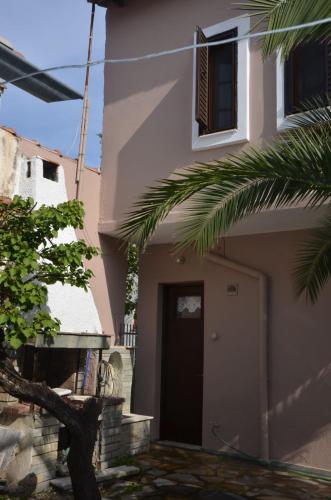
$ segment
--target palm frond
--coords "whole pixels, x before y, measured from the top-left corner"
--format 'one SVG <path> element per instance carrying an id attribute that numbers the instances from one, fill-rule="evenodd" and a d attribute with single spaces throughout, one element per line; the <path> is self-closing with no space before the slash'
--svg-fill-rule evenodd
<path id="1" fill-rule="evenodd" d="M 163 221 L 174 207 L 188 200 L 189 204 L 184 209 L 187 215 L 184 220 L 179 235 L 181 244 L 186 245 L 193 244 L 201 254 L 212 246 L 232 225 L 249 215 L 269 208 L 302 204 L 311 207 L 319 206 L 329 199 L 331 192 L 331 115 L 329 109 L 311 113 L 304 127 L 289 130 L 280 136 L 275 143 L 262 149 L 252 148 L 245 152 L 210 164 L 200 164 L 188 169 L 175 179 L 162 180 L 143 195 L 120 228 L 120 236 L 133 239 L 141 246 L 145 246 L 159 223 Z M 323 113 L 324 122 L 319 121 Z"/>
<path id="2" fill-rule="evenodd" d="M 294 272 L 296 291 L 298 296 L 304 294 L 310 302 L 315 303 L 321 290 L 331 276 L 331 215 L 322 224 L 320 228 L 313 230 L 311 238 L 304 242 L 298 254 L 296 266 Z"/>
<path id="3" fill-rule="evenodd" d="M 331 4 L 330 0 L 249 0 L 239 3 L 239 8 L 249 12 L 249 16 L 259 16 L 259 21 L 255 26 L 262 26 L 269 30 L 284 28 L 327 18 L 331 16 Z M 276 50 L 280 50 L 283 58 L 287 57 L 291 51 L 301 43 L 313 40 L 325 40 L 331 33 L 331 23 L 327 23 L 312 27 L 281 33 L 274 33 L 265 37 L 263 43 L 262 51 L 265 58 Z"/>
<path id="4" fill-rule="evenodd" d="M 302 108 L 300 113 L 295 114 L 291 115 L 288 119 L 289 124 L 295 127 L 304 127 L 318 124 L 322 125 L 326 123 L 331 122 L 331 97 L 327 95 L 325 96 L 317 96 L 313 98 L 302 103 Z"/>

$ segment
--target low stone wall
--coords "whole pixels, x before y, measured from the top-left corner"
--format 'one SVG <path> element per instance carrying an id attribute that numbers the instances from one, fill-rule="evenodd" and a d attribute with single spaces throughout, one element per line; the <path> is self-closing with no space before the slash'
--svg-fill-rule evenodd
<path id="1" fill-rule="evenodd" d="M 16 404 L 18 401 L 18 399 L 11 396 L 0 388 L 0 410 L 6 406 Z"/>
<path id="2" fill-rule="evenodd" d="M 134 356 L 133 347 L 114 346 L 109 349 L 102 351 L 102 360 L 111 364 L 114 370 L 114 376 L 116 383 L 115 392 L 107 395 L 119 396 L 124 398 L 123 413 L 130 413 L 131 409 L 131 401 L 134 365 L 133 367 Z"/>
<path id="3" fill-rule="evenodd" d="M 120 405 L 114 406 L 105 404 L 102 414 L 96 447 L 97 451 L 95 464 L 98 470 L 102 471 L 112 466 L 115 460 L 126 456 L 148 451 L 150 438 L 150 425 L 151 417 L 130 414 L 122 416 L 122 409 Z"/>
<path id="4" fill-rule="evenodd" d="M 36 475 L 37 481 L 36 492 L 43 491 L 49 487 L 49 480 L 56 478 L 56 470 L 58 454 L 58 443 L 60 423 L 57 419 L 49 415 L 34 415 L 34 424 L 32 434 L 33 439 L 32 446 L 32 459 L 31 472 Z"/>
<path id="5" fill-rule="evenodd" d="M 124 415 L 122 420 L 121 429 L 121 455 L 133 455 L 147 451 L 148 451 L 150 443 L 150 424 L 152 417 L 133 414 L 128 415 Z"/>
<path id="6" fill-rule="evenodd" d="M 58 439 L 60 424 L 58 420 L 48 415 L 41 415 L 31 413 L 27 405 L 15 404 L 17 405 L 10 405 L 2 409 L 0 416 L 0 425 L 8 428 L 19 433 L 19 438 L 16 445 L 14 458 L 2 473 L 2 477 L 6 482 L 12 492 L 19 491 L 24 487 L 29 494 L 34 491 L 38 492 L 48 488 L 50 480 L 56 478 L 56 471 Z"/>
<path id="7" fill-rule="evenodd" d="M 21 491 L 24 486 L 27 495 L 46 490 L 49 486 L 51 480 L 55 478 L 56 474 L 59 455 L 59 432 L 62 424 L 55 418 L 47 414 L 31 413 L 29 406 L 17 404 L 10 406 L 6 406 L 0 414 L 0 425 L 7 427 L 18 433 L 19 437 L 15 452 L 15 456 L 1 477 L 15 494 L 16 489 Z M 93 460 L 97 470 L 103 471 L 111 467 L 117 459 L 142 452 L 147 451 L 149 447 L 150 433 L 150 423 L 151 417 L 130 414 L 122 416 L 122 404 L 114 404 L 114 400 L 105 398 L 103 402 L 103 409 L 99 418 L 100 422 Z"/>

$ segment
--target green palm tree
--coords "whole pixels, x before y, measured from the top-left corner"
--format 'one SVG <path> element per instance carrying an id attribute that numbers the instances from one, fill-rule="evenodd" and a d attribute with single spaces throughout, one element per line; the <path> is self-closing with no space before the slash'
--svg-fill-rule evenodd
<path id="1" fill-rule="evenodd" d="M 249 12 L 251 17 L 258 17 L 255 27 L 264 28 L 269 31 L 321 20 L 331 16 L 331 4 L 329 0 L 247 0 L 249 1 L 239 3 L 239 7 Z M 280 50 L 285 59 L 293 49 L 300 44 L 312 40 L 323 40 L 330 36 L 331 32 L 331 24 L 327 23 L 303 29 L 269 35 L 264 38 L 263 43 L 262 52 L 264 57 L 271 55 L 275 50 Z"/>
<path id="2" fill-rule="evenodd" d="M 292 118 L 294 127 L 279 135 L 273 143 L 262 148 L 253 147 L 243 152 L 212 163 L 201 163 L 187 169 L 175 178 L 161 180 L 142 195 L 120 228 L 120 236 L 134 240 L 141 248 L 146 245 L 156 229 L 174 207 L 189 200 L 177 237 L 180 246 L 193 246 L 200 255 L 209 249 L 236 223 L 248 216 L 268 209 L 304 205 L 308 210 L 324 206 L 328 214 L 317 229 L 313 230 L 311 238 L 302 244 L 298 254 L 294 272 L 296 292 L 299 296 L 304 293 L 311 302 L 316 302 L 320 291 L 330 277 L 331 268 L 331 101 L 321 99 L 307 105 L 306 113 Z M 331 0 L 304 1 L 300 0 L 252 0 L 240 5 L 254 15 L 259 15 L 259 23 L 267 23 L 267 29 L 275 29 L 320 19 L 331 16 Z M 263 53 L 266 57 L 276 49 L 280 49 L 285 57 L 297 45 L 311 39 L 323 39 L 330 34 L 331 24 L 325 24 L 312 29 L 273 34 L 263 40 Z"/>

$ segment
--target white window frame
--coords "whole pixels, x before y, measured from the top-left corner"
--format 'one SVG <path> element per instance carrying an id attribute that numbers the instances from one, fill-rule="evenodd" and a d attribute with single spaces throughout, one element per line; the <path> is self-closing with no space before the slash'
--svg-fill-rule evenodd
<path id="1" fill-rule="evenodd" d="M 277 120 L 277 130 L 280 131 L 285 130 L 289 128 L 295 128 L 299 126 L 293 122 L 291 118 L 297 117 L 299 118 L 305 115 L 305 112 L 298 113 L 287 115 L 285 113 L 285 65 L 281 57 L 280 51 L 278 51 L 276 61 L 276 98 Z"/>
<path id="2" fill-rule="evenodd" d="M 194 49 L 193 58 L 193 82 L 192 105 L 192 150 L 196 151 L 220 147 L 249 141 L 250 134 L 249 127 L 249 82 L 250 60 L 250 48 L 249 39 L 244 39 L 237 42 L 237 128 L 203 135 L 199 135 L 199 125 L 195 119 L 196 93 L 196 78 L 197 56 L 197 49 Z M 238 37 L 242 36 L 248 33 L 250 29 L 250 18 L 241 16 L 224 21 L 203 29 L 205 36 L 209 38 L 227 31 L 233 29 L 237 28 Z M 195 32 L 194 37 L 194 44 L 197 44 L 197 35 Z"/>
<path id="3" fill-rule="evenodd" d="M 278 51 L 276 61 L 276 96 L 277 118 L 277 130 L 281 131 L 288 128 L 292 128 L 296 126 L 291 121 L 291 117 L 295 115 L 286 115 L 285 112 L 285 66 L 282 60 L 281 56 L 280 51 Z M 299 116 L 304 113 L 298 113 L 294 116 Z"/>

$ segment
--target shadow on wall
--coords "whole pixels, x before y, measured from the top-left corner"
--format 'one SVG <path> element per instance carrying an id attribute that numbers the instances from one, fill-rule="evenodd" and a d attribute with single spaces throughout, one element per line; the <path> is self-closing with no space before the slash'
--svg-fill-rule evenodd
<path id="1" fill-rule="evenodd" d="M 106 235 L 100 234 L 100 246 L 102 259 L 107 283 L 107 288 L 110 304 L 110 309 L 112 316 L 115 341 L 119 338 L 120 330 L 124 318 L 125 306 L 125 290 L 126 284 L 127 262 L 125 254 L 125 249 L 121 247 L 122 243 L 117 240 Z M 108 333 L 114 334 L 111 332 L 105 332 Z"/>
<path id="2" fill-rule="evenodd" d="M 271 450 L 271 456 L 290 462 L 294 461 L 303 465 L 311 466 L 307 446 L 314 441 L 320 441 L 314 446 L 318 451 L 320 463 L 317 467 L 331 469 L 331 464 L 329 459 L 331 444 L 330 432 L 331 428 L 331 407 L 330 403 L 331 389 L 331 362 L 317 372 L 315 367 L 311 367 L 311 376 L 304 381 L 283 399 L 274 405 L 270 411 L 270 426 L 273 443 Z"/>
<path id="3" fill-rule="evenodd" d="M 166 90 L 165 94 L 157 105 L 138 127 L 120 151 L 118 156 L 117 175 L 112 178 L 113 187 L 112 192 L 113 199 L 112 204 L 115 208 L 115 218 L 120 219 L 132 206 L 139 195 L 146 191 L 146 187 L 151 185 L 158 179 L 167 177 L 176 169 L 187 167 L 199 161 L 211 161 L 229 153 L 234 153 L 238 150 L 238 146 L 227 147 L 226 151 L 220 150 L 213 150 L 197 152 L 193 152 L 191 148 L 191 88 L 187 90 L 187 80 L 192 70 L 190 65 L 186 65 L 183 77 L 171 85 L 170 90 Z M 175 115 L 177 108 L 185 100 L 187 101 L 180 121 L 176 121 Z M 110 186 L 104 186 L 107 190 Z M 190 110 L 185 113 L 186 108 Z"/>

